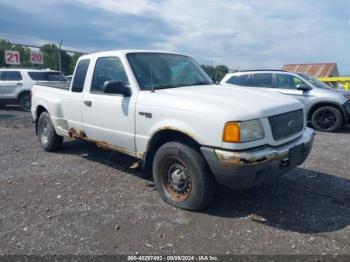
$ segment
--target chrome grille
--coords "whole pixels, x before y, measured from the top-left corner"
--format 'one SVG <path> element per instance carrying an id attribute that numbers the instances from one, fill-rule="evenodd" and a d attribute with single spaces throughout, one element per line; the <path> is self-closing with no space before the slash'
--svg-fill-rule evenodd
<path id="1" fill-rule="evenodd" d="M 303 128 L 303 124 L 304 118 L 302 109 L 294 111 L 293 111 L 273 116 L 272 116 L 268 118 L 272 132 L 273 138 L 276 140 L 280 140 L 291 136 L 296 134 L 302 130 Z"/>

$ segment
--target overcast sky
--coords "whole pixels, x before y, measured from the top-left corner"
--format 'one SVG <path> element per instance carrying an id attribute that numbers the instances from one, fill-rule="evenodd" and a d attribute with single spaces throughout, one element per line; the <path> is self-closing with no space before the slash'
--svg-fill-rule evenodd
<path id="1" fill-rule="evenodd" d="M 103 50 L 131 48 L 146 48 L 176 51 L 194 56 L 201 63 L 225 64 L 234 69 L 265 68 L 279 68 L 288 63 L 337 62 L 341 74 L 350 76 L 350 0 L 251 0 L 215 0 L 106 0 L 0 0 L 0 37 L 21 43 L 38 44 L 63 41 L 63 47 L 91 52 Z"/>

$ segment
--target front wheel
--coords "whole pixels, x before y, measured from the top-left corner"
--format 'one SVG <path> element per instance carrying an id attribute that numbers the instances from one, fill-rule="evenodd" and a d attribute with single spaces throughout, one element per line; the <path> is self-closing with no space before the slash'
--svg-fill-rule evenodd
<path id="1" fill-rule="evenodd" d="M 49 114 L 46 112 L 44 112 L 40 114 L 40 115 L 37 126 L 38 134 L 39 141 L 44 150 L 49 152 L 54 151 L 60 148 L 62 144 L 63 141 L 63 137 L 58 135 L 57 134 L 55 130 Z"/>
<path id="2" fill-rule="evenodd" d="M 323 106 L 314 111 L 311 117 L 311 122 L 314 128 L 319 131 L 326 132 L 334 132 L 341 128 L 343 124 L 343 118 L 342 114 L 337 108 L 330 106 Z"/>
<path id="3" fill-rule="evenodd" d="M 19 99 L 19 103 L 21 107 L 22 110 L 26 112 L 29 112 L 31 109 L 31 98 L 30 93 L 25 93 L 21 95 L 20 95 Z"/>
<path id="4" fill-rule="evenodd" d="M 156 153 L 153 162 L 153 176 L 155 185 L 162 199 L 166 202 L 172 205 L 183 209 L 194 210 L 201 210 L 207 207 L 210 203 L 214 195 L 215 187 L 215 182 L 209 169 L 202 155 L 198 151 L 187 145 L 179 142 L 169 142 L 160 147 Z"/>

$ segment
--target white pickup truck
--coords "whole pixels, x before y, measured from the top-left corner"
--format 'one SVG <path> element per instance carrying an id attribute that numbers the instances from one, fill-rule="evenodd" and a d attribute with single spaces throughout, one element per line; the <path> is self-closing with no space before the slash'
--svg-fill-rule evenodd
<path id="1" fill-rule="evenodd" d="M 235 189 L 248 188 L 274 182 L 279 177 L 304 162 L 312 146 L 314 131 L 306 126 L 305 116 L 302 104 L 296 100 L 284 95 L 256 89 L 226 87 L 214 84 L 196 62 L 189 56 L 164 52 L 127 50 L 106 52 L 84 55 L 79 59 L 70 86 L 55 84 L 36 84 L 32 90 L 32 115 L 35 122 L 38 138 L 45 151 L 57 150 L 61 146 L 64 136 L 94 142 L 100 147 L 121 152 L 137 158 L 143 165 L 145 169 L 151 171 L 157 189 L 163 200 L 175 206 L 186 209 L 197 210 L 205 208 L 212 199 L 217 183 Z"/>

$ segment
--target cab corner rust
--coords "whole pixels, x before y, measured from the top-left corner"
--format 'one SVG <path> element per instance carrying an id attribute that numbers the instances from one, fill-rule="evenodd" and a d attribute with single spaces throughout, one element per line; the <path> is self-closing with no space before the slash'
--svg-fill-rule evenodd
<path id="1" fill-rule="evenodd" d="M 79 130 L 79 131 L 74 128 L 70 128 L 68 132 L 69 137 L 76 139 L 87 139 L 86 133 L 83 130 Z"/>

